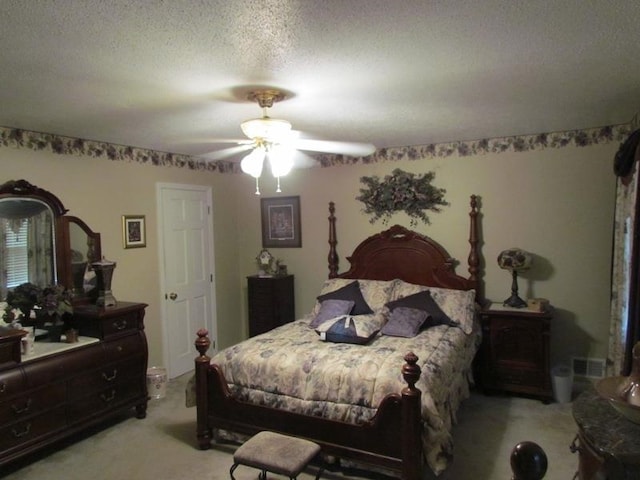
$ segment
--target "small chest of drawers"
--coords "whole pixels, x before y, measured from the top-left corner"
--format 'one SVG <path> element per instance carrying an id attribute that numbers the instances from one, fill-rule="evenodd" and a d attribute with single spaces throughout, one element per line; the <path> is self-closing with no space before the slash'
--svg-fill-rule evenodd
<path id="1" fill-rule="evenodd" d="M 248 277 L 248 299 L 249 335 L 254 336 L 294 320 L 295 316 L 294 285 L 294 275 L 285 275 L 287 276 L 269 277 L 252 276 Z"/>

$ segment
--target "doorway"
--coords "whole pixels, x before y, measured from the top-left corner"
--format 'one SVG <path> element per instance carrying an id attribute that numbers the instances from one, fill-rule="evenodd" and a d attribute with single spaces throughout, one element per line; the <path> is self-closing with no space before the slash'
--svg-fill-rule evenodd
<path id="1" fill-rule="evenodd" d="M 215 352 L 217 333 L 215 314 L 215 277 L 213 257 L 213 224 L 211 187 L 159 183 L 156 189 L 158 208 L 159 247 L 162 296 L 162 318 L 164 355 L 169 377 L 174 378 L 193 369 L 197 352 L 194 346 L 197 331 L 202 328 L 207 329 Z"/>

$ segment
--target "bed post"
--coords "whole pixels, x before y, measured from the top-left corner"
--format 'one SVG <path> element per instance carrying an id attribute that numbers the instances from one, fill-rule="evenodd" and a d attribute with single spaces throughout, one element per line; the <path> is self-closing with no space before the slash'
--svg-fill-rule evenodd
<path id="1" fill-rule="evenodd" d="M 482 306 L 484 302 L 484 293 L 482 290 L 481 280 L 478 275 L 479 271 L 479 265 L 480 261 L 479 256 L 479 249 L 478 214 L 478 197 L 475 195 L 471 195 L 470 200 L 470 227 L 469 242 L 471 246 L 468 261 L 469 280 L 474 286 L 476 293 L 476 301 Z"/>
<path id="2" fill-rule="evenodd" d="M 328 242 L 330 247 L 328 258 L 329 266 L 329 274 L 328 278 L 335 278 L 338 273 L 338 262 L 339 262 L 337 253 L 336 248 L 337 241 L 336 236 L 335 224 L 336 220 L 334 213 L 335 213 L 335 206 L 334 202 L 329 202 L 329 238 Z"/>
<path id="3" fill-rule="evenodd" d="M 402 429 L 403 433 L 402 444 L 402 480 L 422 480 L 422 464 L 423 466 L 421 435 L 422 428 L 421 407 L 421 391 L 414 386 L 421 374 L 421 369 L 417 364 L 418 358 L 413 352 L 409 352 L 404 356 L 405 364 L 402 369 L 402 374 L 405 382 L 409 385 L 402 390 Z"/>
<path id="4" fill-rule="evenodd" d="M 200 329 L 197 333 L 198 337 L 195 342 L 195 346 L 200 355 L 195 360 L 196 397 L 197 409 L 197 437 L 199 448 L 205 450 L 210 448 L 212 439 L 211 430 L 207 425 L 208 409 L 209 408 L 207 379 L 210 362 L 210 357 L 206 355 L 211 343 L 206 329 Z"/>

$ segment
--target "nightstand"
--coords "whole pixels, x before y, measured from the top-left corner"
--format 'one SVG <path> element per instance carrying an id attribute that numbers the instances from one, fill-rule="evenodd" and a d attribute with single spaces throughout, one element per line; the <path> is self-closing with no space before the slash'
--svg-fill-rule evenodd
<path id="1" fill-rule="evenodd" d="M 481 389 L 487 393 L 494 390 L 538 396 L 546 402 L 553 398 L 550 374 L 550 322 L 552 318 L 552 311 L 538 312 L 526 309 L 517 309 L 493 303 L 480 312 L 483 338 L 475 363 L 475 377 Z"/>
<path id="2" fill-rule="evenodd" d="M 262 277 L 255 275 L 248 277 L 248 301 L 249 335 L 253 336 L 263 333 L 283 324 L 293 321 L 295 316 L 294 287 L 294 276 L 290 275 L 271 277 Z"/>

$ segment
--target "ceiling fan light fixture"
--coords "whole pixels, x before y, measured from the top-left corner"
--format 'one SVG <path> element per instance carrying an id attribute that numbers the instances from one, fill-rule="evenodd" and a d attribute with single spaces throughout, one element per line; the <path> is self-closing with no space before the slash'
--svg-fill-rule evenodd
<path id="1" fill-rule="evenodd" d="M 289 146 L 280 144 L 275 144 L 270 147 L 268 155 L 273 177 L 278 177 L 285 176 L 290 172 L 293 167 L 293 157 L 295 149 Z"/>
<path id="2" fill-rule="evenodd" d="M 291 123 L 285 120 L 269 118 L 271 117 L 263 116 L 265 117 L 247 120 L 241 123 L 241 129 L 246 136 L 254 140 L 259 139 L 272 143 L 281 141 L 285 139 L 290 135 L 292 126 Z"/>
<path id="3" fill-rule="evenodd" d="M 250 175 L 255 178 L 259 178 L 261 176 L 263 167 L 264 160 L 266 153 L 265 149 L 262 147 L 256 147 L 247 155 L 242 159 L 241 164 L 241 168 L 243 172 Z"/>

